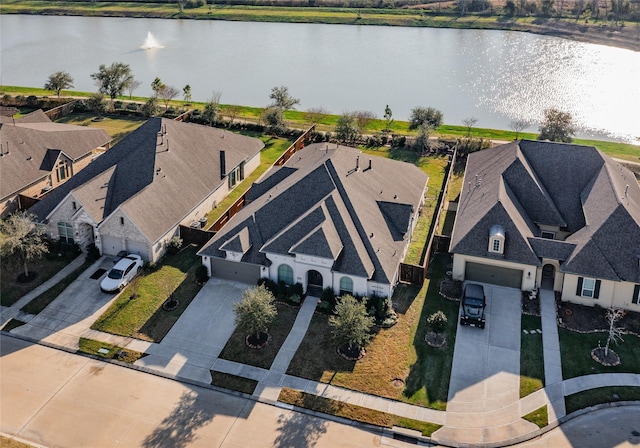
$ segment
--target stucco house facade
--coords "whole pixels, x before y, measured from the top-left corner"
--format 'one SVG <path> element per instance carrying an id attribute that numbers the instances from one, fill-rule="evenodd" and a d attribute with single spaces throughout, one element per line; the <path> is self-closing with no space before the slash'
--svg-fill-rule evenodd
<path id="1" fill-rule="evenodd" d="M 398 279 L 399 264 L 404 257 L 424 199 L 428 177 L 414 165 L 363 154 L 358 150 L 333 144 L 313 144 L 298 152 L 282 166 L 274 168 L 250 189 L 248 196 L 249 204 L 237 213 L 198 253 L 212 276 L 252 283 L 263 277 L 289 284 L 301 283 L 306 290 L 318 294 L 322 288 L 332 287 L 336 293 L 391 296 Z"/>
<path id="2" fill-rule="evenodd" d="M 121 141 L 82 172 L 31 209 L 40 221 L 46 224 L 47 234 L 54 239 L 77 243 L 83 248 L 94 243 L 103 255 L 114 255 L 121 251 L 138 254 L 146 261 L 156 261 L 164 254 L 168 241 L 179 234 L 179 225 L 189 225 L 203 217 L 223 199 L 230 191 L 260 164 L 260 151 L 264 145 L 260 140 L 231 133 L 220 129 L 159 118 L 152 118 Z"/>
<path id="3" fill-rule="evenodd" d="M 615 306 L 640 312 L 640 188 L 633 173 L 594 147 L 548 142 L 522 140 L 469 155 L 450 247 L 454 260 L 452 274 L 455 279 L 491 283 L 527 290 L 543 287 L 559 292 L 563 300 L 586 305 Z"/>
<path id="4" fill-rule="evenodd" d="M 10 117 L 0 117 L 0 216 L 4 216 L 20 207 L 25 208 L 28 204 L 20 203 L 19 197 L 39 199 L 68 180 L 90 164 L 96 157 L 108 149 L 112 139 L 105 131 L 101 129 L 57 123 L 53 123 L 41 109 L 14 120 Z"/>

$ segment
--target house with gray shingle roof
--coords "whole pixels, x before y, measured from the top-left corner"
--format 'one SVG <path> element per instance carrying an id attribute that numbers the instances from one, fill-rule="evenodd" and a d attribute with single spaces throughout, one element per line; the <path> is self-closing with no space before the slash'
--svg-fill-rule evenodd
<path id="1" fill-rule="evenodd" d="M 522 140 L 469 155 L 450 248 L 454 256 L 453 275 L 455 279 L 489 283 L 529 290 L 544 286 L 560 292 L 563 300 L 588 305 L 613 306 L 640 311 L 640 187 L 633 173 L 594 147 L 548 142 Z"/>
<path id="2" fill-rule="evenodd" d="M 260 140 L 209 127 L 153 117 L 96 160 L 84 170 L 31 209 L 40 221 L 46 223 L 49 237 L 77 243 L 83 248 L 94 242 L 104 255 L 115 255 L 121 251 L 138 254 L 146 261 L 156 261 L 162 256 L 169 240 L 179 234 L 179 225 L 189 225 L 203 217 L 223 199 L 240 182 L 260 164 L 260 152 L 264 145 Z"/>
<path id="3" fill-rule="evenodd" d="M 39 199 L 58 186 L 62 185 L 92 162 L 95 157 L 108 149 L 111 141 L 110 136 L 102 129 L 56 123 L 52 122 L 41 109 L 17 119 L 10 117 L 0 116 L 0 216 L 4 216 L 20 207 L 24 208 L 31 204 L 24 203 L 25 199 Z"/>
<path id="4" fill-rule="evenodd" d="M 306 290 L 317 293 L 323 288 L 332 287 L 336 293 L 374 294 L 390 297 L 398 280 L 399 265 L 405 256 L 418 215 L 423 204 L 428 176 L 415 166 L 403 162 L 367 155 L 356 149 L 332 144 L 313 144 L 296 153 L 284 165 L 272 168 L 248 193 L 249 203 L 234 216 L 199 252 L 211 275 L 251 283 L 262 277 L 291 284 L 300 282 Z"/>

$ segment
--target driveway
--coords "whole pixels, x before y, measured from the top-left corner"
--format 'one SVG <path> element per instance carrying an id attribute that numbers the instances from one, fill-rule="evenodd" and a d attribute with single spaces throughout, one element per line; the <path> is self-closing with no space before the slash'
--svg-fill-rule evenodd
<path id="1" fill-rule="evenodd" d="M 242 292 L 253 285 L 214 278 L 211 278 L 203 287 L 182 315 L 159 344 L 152 344 L 146 351 L 149 355 L 137 361 L 136 365 L 147 367 L 173 375 L 209 383 L 211 380 L 209 370 L 226 344 L 235 329 L 233 305 L 241 300 Z"/>
<path id="2" fill-rule="evenodd" d="M 113 264 L 113 259 L 103 257 L 86 270 L 73 282 L 51 303 L 37 315 L 29 320 L 27 324 L 12 330 L 11 334 L 17 334 L 59 345 L 78 348 L 78 339 L 106 309 L 116 295 L 100 292 L 99 284 Z M 106 270 L 96 279 L 90 277 L 99 269 Z"/>
<path id="3" fill-rule="evenodd" d="M 436 433 L 439 440 L 456 440 L 469 443 L 481 441 L 489 443 L 493 440 L 514 437 L 521 431 L 525 433 L 537 429 L 537 426 L 519 418 L 520 329 L 521 325 L 521 292 L 517 289 L 484 284 L 487 301 L 485 329 L 458 325 L 450 383 L 445 427 Z"/>

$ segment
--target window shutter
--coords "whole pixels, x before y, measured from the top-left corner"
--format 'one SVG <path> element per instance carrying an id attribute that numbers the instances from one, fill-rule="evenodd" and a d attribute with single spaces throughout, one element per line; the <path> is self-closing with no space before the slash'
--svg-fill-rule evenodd
<path id="1" fill-rule="evenodd" d="M 635 285 L 635 286 L 632 299 L 632 303 L 634 304 L 638 304 L 639 302 L 640 289 L 640 285 Z"/>
<path id="2" fill-rule="evenodd" d="M 601 282 L 600 280 L 596 280 L 595 285 L 594 295 L 594 299 L 598 299 L 599 297 L 600 288 Z"/>
<path id="3" fill-rule="evenodd" d="M 579 277 L 578 280 L 576 292 L 577 297 L 582 295 L 583 277 Z"/>

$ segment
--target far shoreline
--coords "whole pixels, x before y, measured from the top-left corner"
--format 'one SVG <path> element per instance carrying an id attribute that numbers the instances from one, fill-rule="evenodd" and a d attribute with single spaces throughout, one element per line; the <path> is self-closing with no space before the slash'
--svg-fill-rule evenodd
<path id="1" fill-rule="evenodd" d="M 340 8 L 293 7 L 241 7 L 229 6 L 199 7 L 179 12 L 174 4 L 136 4 L 116 2 L 100 3 L 108 6 L 97 8 L 91 3 L 58 2 L 52 7 L 49 2 L 39 0 L 21 1 L 10 0 L 0 3 L 0 14 L 146 18 L 263 22 L 393 26 L 517 31 L 562 38 L 581 42 L 608 46 L 640 52 L 640 23 L 634 22 L 624 23 L 620 26 L 614 26 L 610 23 L 593 22 L 587 23 L 565 18 L 516 17 L 508 19 L 504 16 L 440 15 L 431 14 L 425 15 L 416 10 L 399 9 L 391 10 Z"/>

